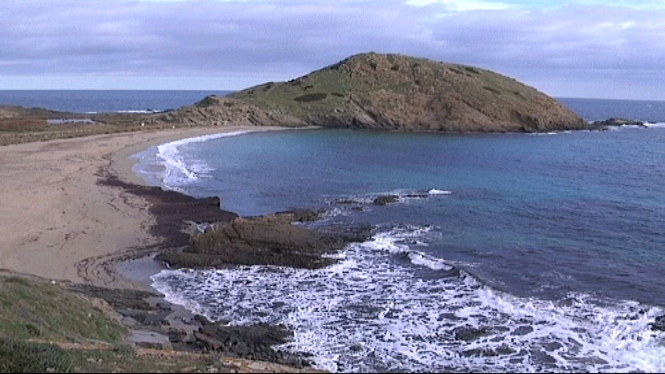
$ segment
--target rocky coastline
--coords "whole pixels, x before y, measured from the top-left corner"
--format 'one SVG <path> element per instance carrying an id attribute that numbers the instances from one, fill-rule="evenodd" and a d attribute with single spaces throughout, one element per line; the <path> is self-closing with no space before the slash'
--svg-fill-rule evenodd
<path id="1" fill-rule="evenodd" d="M 117 259 L 111 261 L 132 261 L 153 254 L 155 261 L 171 268 L 182 267 L 200 269 L 262 264 L 314 269 L 330 265 L 336 260 L 325 255 L 338 251 L 348 243 L 367 240 L 370 235 L 370 227 L 310 229 L 301 224 L 318 220 L 323 212 L 312 210 L 296 210 L 255 217 L 241 217 L 234 213 L 222 209 L 222 202 L 218 197 L 195 198 L 173 191 L 125 182 L 110 174 L 97 183 L 121 189 L 128 193 L 144 198 L 150 203 L 149 212 L 156 217 L 156 224 L 149 229 L 151 233 L 161 239 L 161 243 L 134 252 L 134 257 Z M 287 342 L 293 335 L 285 326 L 259 323 L 247 326 L 228 326 L 229 321 L 210 321 L 206 317 L 187 312 L 182 307 L 168 303 L 162 295 L 154 291 L 123 289 L 112 289 L 84 284 L 70 284 L 71 290 L 95 299 L 103 299 L 115 312 L 118 320 L 131 331 L 129 341 L 139 347 L 157 349 L 221 354 L 242 359 L 263 361 L 300 369 L 313 369 L 307 353 L 293 354 L 276 350 L 271 347 Z M 380 203 L 391 203 L 391 195 Z"/>

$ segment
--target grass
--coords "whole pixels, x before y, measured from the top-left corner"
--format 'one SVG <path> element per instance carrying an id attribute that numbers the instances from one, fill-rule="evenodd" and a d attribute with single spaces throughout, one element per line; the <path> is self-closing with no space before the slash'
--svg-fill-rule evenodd
<path id="1" fill-rule="evenodd" d="M 88 299 L 57 284 L 15 276 L 0 277 L 0 372 L 33 373 L 80 372 L 205 372 L 213 366 L 219 366 L 218 360 L 212 355 L 161 351 L 137 350 L 133 345 L 123 342 L 128 330 L 97 307 Z"/>
<path id="2" fill-rule="evenodd" d="M 74 364 L 73 357 L 64 350 L 57 346 L 52 344 L 36 343 L 14 339 L 0 338 L 0 372 L 23 373 L 62 372 L 71 372 Z"/>
<path id="3" fill-rule="evenodd" d="M 34 339 L 60 341 L 88 341 L 92 340 L 113 343 L 118 341 L 124 337 L 127 331 L 124 327 L 104 314 L 100 309 L 93 307 L 89 301 L 76 294 L 64 290 L 61 286 L 43 282 L 30 281 L 19 277 L 14 276 L 5 278 L 0 282 L 0 337 L 7 337 L 15 339 Z"/>
<path id="4" fill-rule="evenodd" d="M 0 338 L 0 373 L 81 373 L 126 372 L 210 372 L 212 367 L 220 372 L 224 372 L 219 356 L 188 353 L 153 351 L 146 351 L 139 353 L 133 350 L 63 348 L 57 344 L 27 341 L 16 339 Z"/>
<path id="5" fill-rule="evenodd" d="M 427 92 L 432 97 L 444 97 L 455 91 L 469 103 L 482 110 L 487 102 L 514 103 L 522 102 L 536 94 L 535 90 L 508 77 L 483 69 L 462 65 L 396 55 L 386 55 L 386 66 L 380 66 L 376 58 L 379 55 L 365 54 L 313 72 L 305 76 L 285 82 L 276 83 L 272 82 L 242 90 L 230 96 L 256 105 L 269 110 L 274 110 L 306 120 L 311 117 L 316 118 L 347 111 L 353 104 L 351 99 L 366 104 L 373 93 L 382 92 L 408 96 L 413 91 Z"/>
<path id="6" fill-rule="evenodd" d="M 169 373 L 194 372 L 257 372 L 251 368 L 252 361 L 233 359 L 236 363 L 230 363 L 229 358 L 216 353 L 179 352 L 166 350 L 139 349 L 123 340 L 129 331 L 84 296 L 68 289 L 65 285 L 53 284 L 44 280 L 12 276 L 0 276 L 0 372 L 23 373 L 140 373 L 156 372 Z M 262 371 L 293 372 L 290 368 L 277 365 Z"/>

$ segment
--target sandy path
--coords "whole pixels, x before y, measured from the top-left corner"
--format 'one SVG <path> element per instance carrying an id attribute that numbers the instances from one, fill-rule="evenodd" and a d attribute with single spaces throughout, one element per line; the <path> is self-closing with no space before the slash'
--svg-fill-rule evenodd
<path id="1" fill-rule="evenodd" d="M 239 127 L 183 129 L 104 135 L 0 147 L 0 268 L 53 279 L 92 283 L 99 286 L 116 287 L 143 287 L 133 282 L 110 275 L 103 267 L 106 258 L 157 243 L 157 239 L 148 233 L 148 229 L 155 221 L 148 211 L 148 202 L 117 188 L 96 184 L 107 170 L 128 182 L 143 183 L 131 170 L 132 161 L 127 157 L 151 146 L 180 138 L 220 132 L 237 131 Z"/>

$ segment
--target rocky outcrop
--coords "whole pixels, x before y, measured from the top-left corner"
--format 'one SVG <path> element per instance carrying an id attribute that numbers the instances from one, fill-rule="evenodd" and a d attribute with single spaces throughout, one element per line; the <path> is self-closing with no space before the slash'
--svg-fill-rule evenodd
<path id="1" fill-rule="evenodd" d="M 656 317 L 654 322 L 651 325 L 651 330 L 656 331 L 665 331 L 665 315 L 661 315 L 661 316 Z"/>
<path id="2" fill-rule="evenodd" d="M 628 126 L 636 126 L 645 127 L 644 122 L 622 118 L 615 118 L 614 117 L 601 121 L 596 121 L 592 123 L 593 126 L 598 127 L 607 127 Z"/>
<path id="3" fill-rule="evenodd" d="M 205 232 L 193 237 L 190 246 L 183 250 L 161 253 L 155 258 L 167 263 L 172 267 L 203 268 L 216 268 L 234 265 L 271 265 L 313 269 L 327 266 L 337 261 L 322 255 L 338 251 L 351 241 L 362 241 L 368 238 L 369 232 L 364 235 L 349 235 L 339 232 L 323 232 L 310 229 L 291 223 L 302 218 L 303 213 L 283 213 L 258 217 L 244 218 L 240 217 L 230 221 L 221 222 L 211 225 Z M 311 216 L 305 214 L 305 219 L 310 220 Z"/>
<path id="4" fill-rule="evenodd" d="M 176 110 L 149 116 L 144 122 L 148 125 L 163 124 L 172 124 L 180 126 L 223 126 L 227 125 L 242 126 L 272 126 L 295 127 L 308 126 L 303 120 L 278 111 L 264 109 L 243 101 L 235 99 L 211 95 L 206 97 L 196 104 Z"/>
<path id="5" fill-rule="evenodd" d="M 261 323 L 239 326 L 228 326 L 228 321 L 210 321 L 205 316 L 176 313 L 171 306 L 161 295 L 150 292 L 126 289 L 110 289 L 80 284 L 70 284 L 69 290 L 85 295 L 93 300 L 101 301 L 112 308 L 111 314 L 116 313 L 116 318 L 130 330 L 126 340 L 130 347 L 157 349 L 165 351 L 175 350 L 179 351 L 216 353 L 229 357 L 265 361 L 262 365 L 267 368 L 271 367 L 270 363 L 289 365 L 289 367 L 275 367 L 279 372 L 294 371 L 289 368 L 311 368 L 312 363 L 304 353 L 292 353 L 275 350 L 273 346 L 285 343 L 292 339 L 294 333 L 284 326 Z M 254 372 L 254 370 L 246 370 L 245 372 Z"/>
<path id="6" fill-rule="evenodd" d="M 389 204 L 397 203 L 399 200 L 399 196 L 397 195 L 382 195 L 377 197 L 373 200 L 373 204 L 381 206 Z"/>
<path id="7" fill-rule="evenodd" d="M 394 54 L 365 53 L 353 56 L 335 64 L 287 82 L 271 82 L 243 90 L 226 97 L 209 96 L 200 102 L 177 110 L 150 116 L 146 123 L 153 124 L 170 123 L 187 126 L 222 126 L 226 124 L 289 127 L 311 126 L 412 131 L 475 132 L 535 132 L 580 129 L 588 129 L 590 125 L 556 100 L 514 79 L 483 69 Z"/>

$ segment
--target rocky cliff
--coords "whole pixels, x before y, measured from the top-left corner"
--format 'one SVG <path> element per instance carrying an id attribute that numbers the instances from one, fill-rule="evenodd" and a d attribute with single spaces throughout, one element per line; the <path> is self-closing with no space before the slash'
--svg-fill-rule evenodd
<path id="1" fill-rule="evenodd" d="M 537 132 L 589 128 L 589 124 L 554 99 L 516 80 L 484 69 L 394 54 L 365 53 L 352 56 L 340 62 L 291 81 L 278 83 L 270 82 L 243 90 L 224 98 L 211 96 L 192 106 L 156 116 L 155 121 L 216 125 L 231 123 L 262 125 L 337 127 L 414 131 L 472 132 Z"/>

